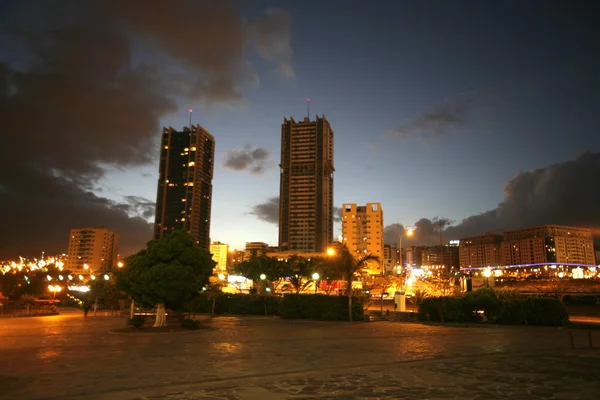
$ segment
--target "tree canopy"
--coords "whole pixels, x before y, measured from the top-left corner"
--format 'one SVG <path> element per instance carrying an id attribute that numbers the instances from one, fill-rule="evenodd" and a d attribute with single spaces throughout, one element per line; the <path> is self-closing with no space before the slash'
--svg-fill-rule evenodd
<path id="1" fill-rule="evenodd" d="M 160 239 L 148 242 L 147 248 L 125 259 L 125 266 L 117 275 L 117 286 L 131 297 L 135 301 L 149 306 L 163 303 L 169 307 L 176 307 L 191 300 L 207 283 L 215 265 L 209 252 L 195 246 L 195 239 L 187 232 L 180 230 L 172 233 Z"/>

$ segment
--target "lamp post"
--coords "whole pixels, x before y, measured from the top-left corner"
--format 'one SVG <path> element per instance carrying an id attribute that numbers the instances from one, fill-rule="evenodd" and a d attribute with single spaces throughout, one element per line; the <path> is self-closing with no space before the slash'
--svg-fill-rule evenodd
<path id="1" fill-rule="evenodd" d="M 320 277 L 320 275 L 316 272 L 312 274 L 312 278 L 315 283 L 315 294 L 317 294 L 318 286 L 318 281 Z"/>
<path id="2" fill-rule="evenodd" d="M 410 237 L 411 236 L 413 235 L 413 230 L 411 229 L 404 229 L 404 227 L 401 231 L 399 238 L 399 250 L 400 266 L 403 267 L 404 267 L 402 254 L 402 240 L 404 236 L 404 235 L 406 231 L 406 235 Z"/>

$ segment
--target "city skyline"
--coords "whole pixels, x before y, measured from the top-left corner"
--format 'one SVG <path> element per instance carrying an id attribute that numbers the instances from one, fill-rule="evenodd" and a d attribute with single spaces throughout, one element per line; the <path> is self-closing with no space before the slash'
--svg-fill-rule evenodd
<path id="1" fill-rule="evenodd" d="M 544 224 L 556 224 L 600 228 L 600 212 L 595 203 L 599 188 L 593 184 L 600 170 L 600 144 L 596 111 L 600 105 L 598 67 L 593 31 L 596 6 L 556 1 L 486 5 L 465 1 L 462 8 L 445 2 L 383 4 L 376 9 L 359 2 L 340 8 L 315 2 L 259 1 L 237 6 L 232 2 L 204 2 L 189 10 L 183 0 L 139 13 L 133 2 L 91 1 L 68 9 L 82 22 L 75 25 L 50 11 L 56 2 L 8 1 L 0 6 L 4 29 L 0 38 L 0 115 L 5 123 L 4 139 L 12 145 L 0 148 L 0 257 L 67 251 L 69 229 L 101 225 L 120 233 L 124 255 L 141 248 L 152 236 L 161 126 L 183 127 L 188 121 L 188 109 L 193 108 L 192 123 L 203 125 L 216 139 L 211 238 L 241 249 L 246 241 L 277 244 L 279 176 L 278 164 L 280 125 L 285 115 L 300 120 L 307 114 L 305 98 L 311 97 L 310 115 L 326 115 L 336 131 L 334 204 L 379 202 L 385 210 L 386 244 L 399 233 L 399 224 L 418 228 L 404 245 L 439 241 L 430 221 L 436 216 L 456 222 L 446 229 L 445 239 Z M 128 27 L 134 38 L 108 26 Z M 222 37 L 217 46 L 203 37 Z M 335 222 L 334 237 L 341 232 L 340 222 Z M 52 46 L 41 39 L 47 37 L 55 39 Z"/>

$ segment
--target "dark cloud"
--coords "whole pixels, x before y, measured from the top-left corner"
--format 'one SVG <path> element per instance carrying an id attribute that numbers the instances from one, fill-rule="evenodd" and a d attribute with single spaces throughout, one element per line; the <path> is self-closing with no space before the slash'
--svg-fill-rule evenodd
<path id="1" fill-rule="evenodd" d="M 115 207 L 128 213 L 128 215 L 135 217 L 140 216 L 147 220 L 154 221 L 156 203 L 143 197 L 137 196 L 125 196 L 124 201 L 126 202 L 115 205 Z"/>
<path id="2" fill-rule="evenodd" d="M 500 100 L 501 96 L 499 92 L 493 92 L 470 92 L 462 94 L 454 98 L 447 99 L 441 104 L 424 112 L 413 119 L 408 121 L 392 131 L 394 135 L 404 138 L 417 138 L 424 140 L 438 137 L 449 132 L 465 128 L 471 122 L 474 117 L 475 113 L 492 106 Z"/>
<path id="3" fill-rule="evenodd" d="M 398 245 L 400 234 L 404 232 L 402 243 L 403 247 L 414 245 L 438 245 L 440 242 L 439 231 L 440 233 L 440 223 L 444 229 L 453 222 L 446 218 L 436 217 L 432 219 L 422 218 L 412 225 L 407 226 L 397 223 L 390 224 L 384 227 L 384 244 Z M 447 241 L 445 230 L 443 233 L 442 240 Z M 406 234 L 410 230 L 412 235 Z"/>
<path id="4" fill-rule="evenodd" d="M 3 123 L 0 151 L 0 257 L 13 257 L 29 250 L 66 251 L 69 228 L 101 225 L 121 233 L 123 254 L 141 247 L 151 236 L 151 226 L 143 219 L 131 215 L 151 216 L 151 202 L 143 199 L 128 198 L 120 205 L 90 193 L 106 172 L 101 165 L 123 169 L 148 163 L 156 157 L 156 142 L 161 117 L 177 110 L 175 98 L 208 104 L 240 102 L 240 86 L 257 81 L 256 74 L 245 58 L 248 48 L 261 48 L 259 55 L 279 65 L 285 61 L 281 56 L 289 38 L 289 18 L 279 25 L 272 24 L 273 15 L 269 13 L 257 20 L 245 21 L 237 11 L 237 2 L 224 0 L 193 2 L 182 0 L 163 1 L 105 0 L 84 1 L 22 0 L 3 7 L 0 20 L 3 51 L 0 57 L 0 119 Z M 261 26 L 260 38 L 251 30 Z M 279 37 L 269 41 L 269 34 Z"/>
<path id="5" fill-rule="evenodd" d="M 593 228 L 595 236 L 600 236 L 600 208 L 597 204 L 597 200 L 600 196 L 600 186 L 595 184 L 600 173 L 600 153 L 586 153 L 574 160 L 518 174 L 507 183 L 504 189 L 505 199 L 494 209 L 466 218 L 456 225 L 446 227 L 443 233 L 443 242 L 489 232 L 500 233 L 507 230 L 547 224 L 554 224 Z M 403 248 L 405 243 L 434 245 L 439 244 L 439 231 L 436 223 L 440 218 L 432 220 L 424 218 L 415 223 L 415 237 L 403 239 Z M 397 244 L 402 225 L 392 223 L 384 228 L 384 239 L 387 244 Z M 451 225 L 452 221 L 444 220 Z"/>
<path id="6" fill-rule="evenodd" d="M 274 224 L 279 224 L 279 196 L 269 198 L 265 203 L 252 206 L 252 210 L 247 214 L 256 216 L 259 220 Z"/>
<path id="7" fill-rule="evenodd" d="M 264 203 L 252 206 L 252 211 L 247 214 L 254 215 L 260 220 L 274 224 L 279 225 L 279 197 L 271 197 Z M 334 222 L 339 223 L 342 219 L 342 208 L 333 206 L 334 218 Z"/>
<path id="8" fill-rule="evenodd" d="M 226 153 L 224 165 L 227 168 L 237 171 L 247 171 L 253 174 L 259 174 L 263 172 L 265 167 L 265 163 L 269 155 L 268 150 L 261 148 L 256 148 L 249 144 L 248 144 L 243 148 L 234 149 Z"/>
<path id="9" fill-rule="evenodd" d="M 263 19 L 249 26 L 249 35 L 254 43 L 259 54 L 265 59 L 276 63 L 278 73 L 285 78 L 291 78 L 295 76 L 292 60 L 293 51 L 291 45 L 291 16 L 288 12 L 277 9 L 269 9 Z M 277 31 L 277 35 L 272 33 Z"/>
<path id="10" fill-rule="evenodd" d="M 507 183 L 504 189 L 505 199 L 494 209 L 481 214 L 468 217 L 458 225 L 447 229 L 447 237 L 457 238 L 488 232 L 500 232 L 504 230 L 547 224 L 555 224 L 588 227 L 596 230 L 600 229 L 600 208 L 597 201 L 600 196 L 600 187 L 595 183 L 600 175 L 600 153 L 586 153 L 574 160 L 518 174 Z"/>

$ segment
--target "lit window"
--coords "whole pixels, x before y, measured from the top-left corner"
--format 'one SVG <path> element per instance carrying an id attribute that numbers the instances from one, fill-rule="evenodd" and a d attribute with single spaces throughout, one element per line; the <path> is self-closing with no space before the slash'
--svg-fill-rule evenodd
<path id="1" fill-rule="evenodd" d="M 192 161 L 188 163 L 188 166 L 191 167 L 195 165 L 195 163 L 196 162 Z"/>

